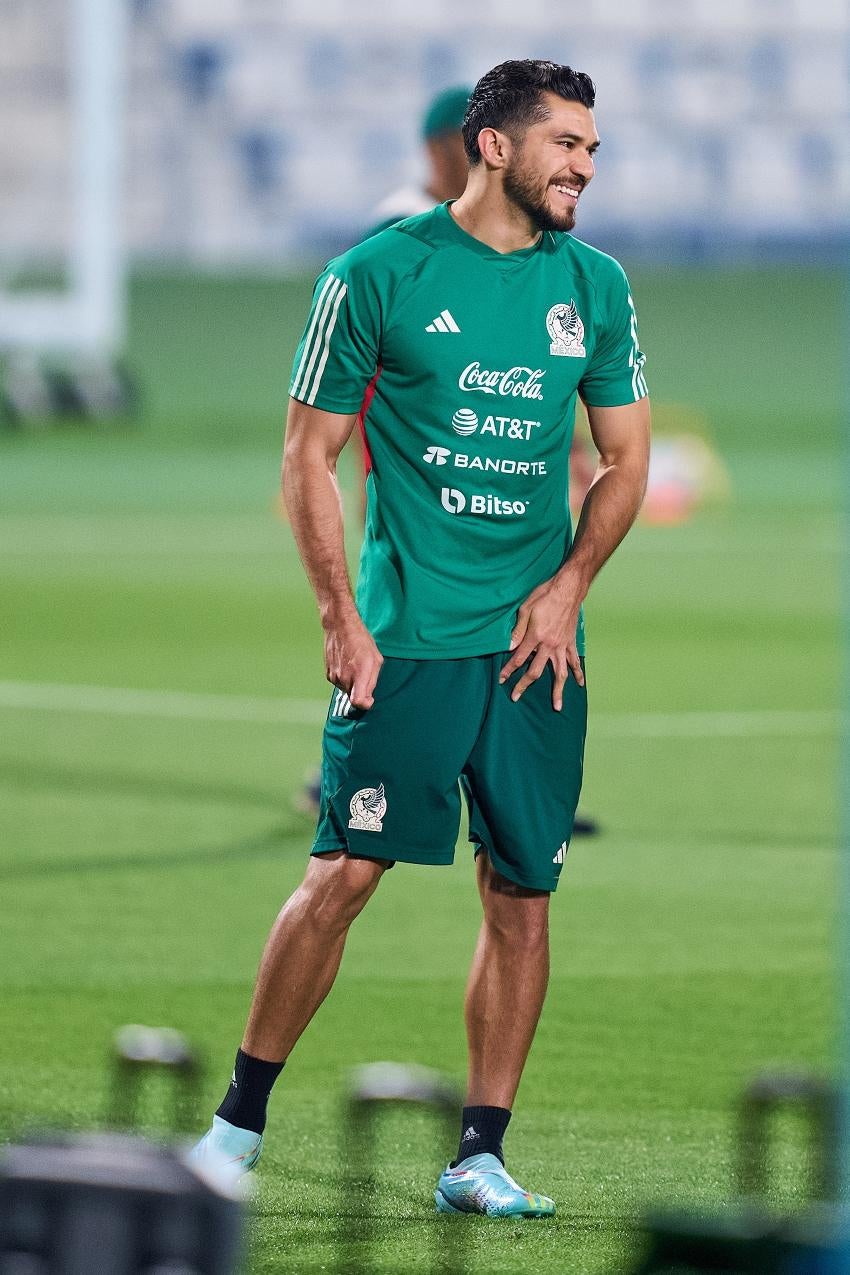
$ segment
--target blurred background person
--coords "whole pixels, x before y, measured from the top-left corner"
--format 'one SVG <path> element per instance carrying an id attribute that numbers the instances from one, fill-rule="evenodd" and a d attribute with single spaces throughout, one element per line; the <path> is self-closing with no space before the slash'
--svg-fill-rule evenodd
<path id="1" fill-rule="evenodd" d="M 420 183 L 406 185 L 392 192 L 379 202 L 374 211 L 374 221 L 364 238 L 390 226 L 402 219 L 427 211 L 439 203 L 458 198 L 466 185 L 468 165 L 463 145 L 461 129 L 471 90 L 471 86 L 456 86 L 441 91 L 430 102 L 421 121 L 420 131 L 425 170 Z"/>

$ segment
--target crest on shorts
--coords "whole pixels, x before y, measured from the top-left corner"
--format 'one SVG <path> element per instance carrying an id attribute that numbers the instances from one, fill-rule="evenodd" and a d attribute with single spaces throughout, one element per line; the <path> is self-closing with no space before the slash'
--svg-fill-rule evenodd
<path id="1" fill-rule="evenodd" d="M 550 355 L 586 358 L 586 351 L 583 343 L 584 335 L 584 326 L 573 299 L 568 303 L 559 303 L 551 307 L 546 318 L 546 325 L 551 340 L 550 347 Z"/>
<path id="2" fill-rule="evenodd" d="M 382 828 L 382 821 L 387 809 L 387 805 L 383 782 L 376 788 L 366 788 L 358 790 L 350 800 L 350 811 L 351 817 L 347 827 L 357 830 L 381 832 Z"/>

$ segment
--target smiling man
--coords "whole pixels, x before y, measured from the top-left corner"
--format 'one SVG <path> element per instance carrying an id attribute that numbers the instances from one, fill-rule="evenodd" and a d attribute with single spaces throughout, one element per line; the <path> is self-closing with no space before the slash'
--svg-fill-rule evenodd
<path id="1" fill-rule="evenodd" d="M 645 489 L 650 416 L 628 280 L 615 261 L 570 236 L 582 192 L 595 173 L 594 85 L 585 74 L 546 61 L 512 61 L 485 74 L 472 94 L 462 129 L 470 174 L 462 197 L 384 231 L 331 262 L 317 281 L 310 318 L 294 362 L 284 464 L 286 506 L 324 626 L 326 672 L 333 688 L 325 730 L 320 821 L 304 881 L 279 914 L 265 950 L 231 1087 L 196 1153 L 221 1152 L 248 1170 L 260 1154 L 269 1093 L 287 1057 L 334 982 L 349 928 L 393 862 L 448 865 L 454 857 L 462 791 L 467 802 L 483 917 L 465 999 L 470 1071 L 457 1155 L 440 1178 L 435 1197 L 439 1211 L 538 1217 L 555 1213 L 553 1200 L 524 1190 L 504 1168 L 502 1142 L 545 995 L 548 976 L 548 911 L 568 850 L 581 782 L 586 716 L 582 604 L 592 580 L 634 521 Z M 335 462 L 359 415 L 371 453 L 366 530 L 355 597 L 346 566 Z M 569 444 L 580 394 L 601 459 L 573 537 L 567 501 Z"/>

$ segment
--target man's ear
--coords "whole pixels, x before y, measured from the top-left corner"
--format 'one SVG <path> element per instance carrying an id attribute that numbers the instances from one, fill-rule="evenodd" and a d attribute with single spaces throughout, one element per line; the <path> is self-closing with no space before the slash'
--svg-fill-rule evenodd
<path id="1" fill-rule="evenodd" d="M 490 127 L 485 127 L 478 134 L 478 145 L 482 158 L 490 169 L 501 169 L 507 166 L 512 153 L 512 145 L 508 135 Z"/>

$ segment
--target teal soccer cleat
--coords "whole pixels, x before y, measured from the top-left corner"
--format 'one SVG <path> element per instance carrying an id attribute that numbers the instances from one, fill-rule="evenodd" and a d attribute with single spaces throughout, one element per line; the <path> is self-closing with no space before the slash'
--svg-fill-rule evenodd
<path id="1" fill-rule="evenodd" d="M 555 1203 L 548 1197 L 524 1191 L 512 1178 L 495 1155 L 486 1153 L 466 1158 L 454 1167 L 448 1167 L 440 1177 L 435 1195 L 437 1211 L 444 1213 L 469 1213 L 498 1218 L 513 1217 L 538 1218 L 554 1216 Z"/>
<path id="2" fill-rule="evenodd" d="M 210 1167 L 235 1180 L 251 1171 L 259 1159 L 263 1143 L 263 1135 L 233 1125 L 214 1114 L 212 1126 L 189 1153 L 189 1162 L 200 1167 Z"/>

